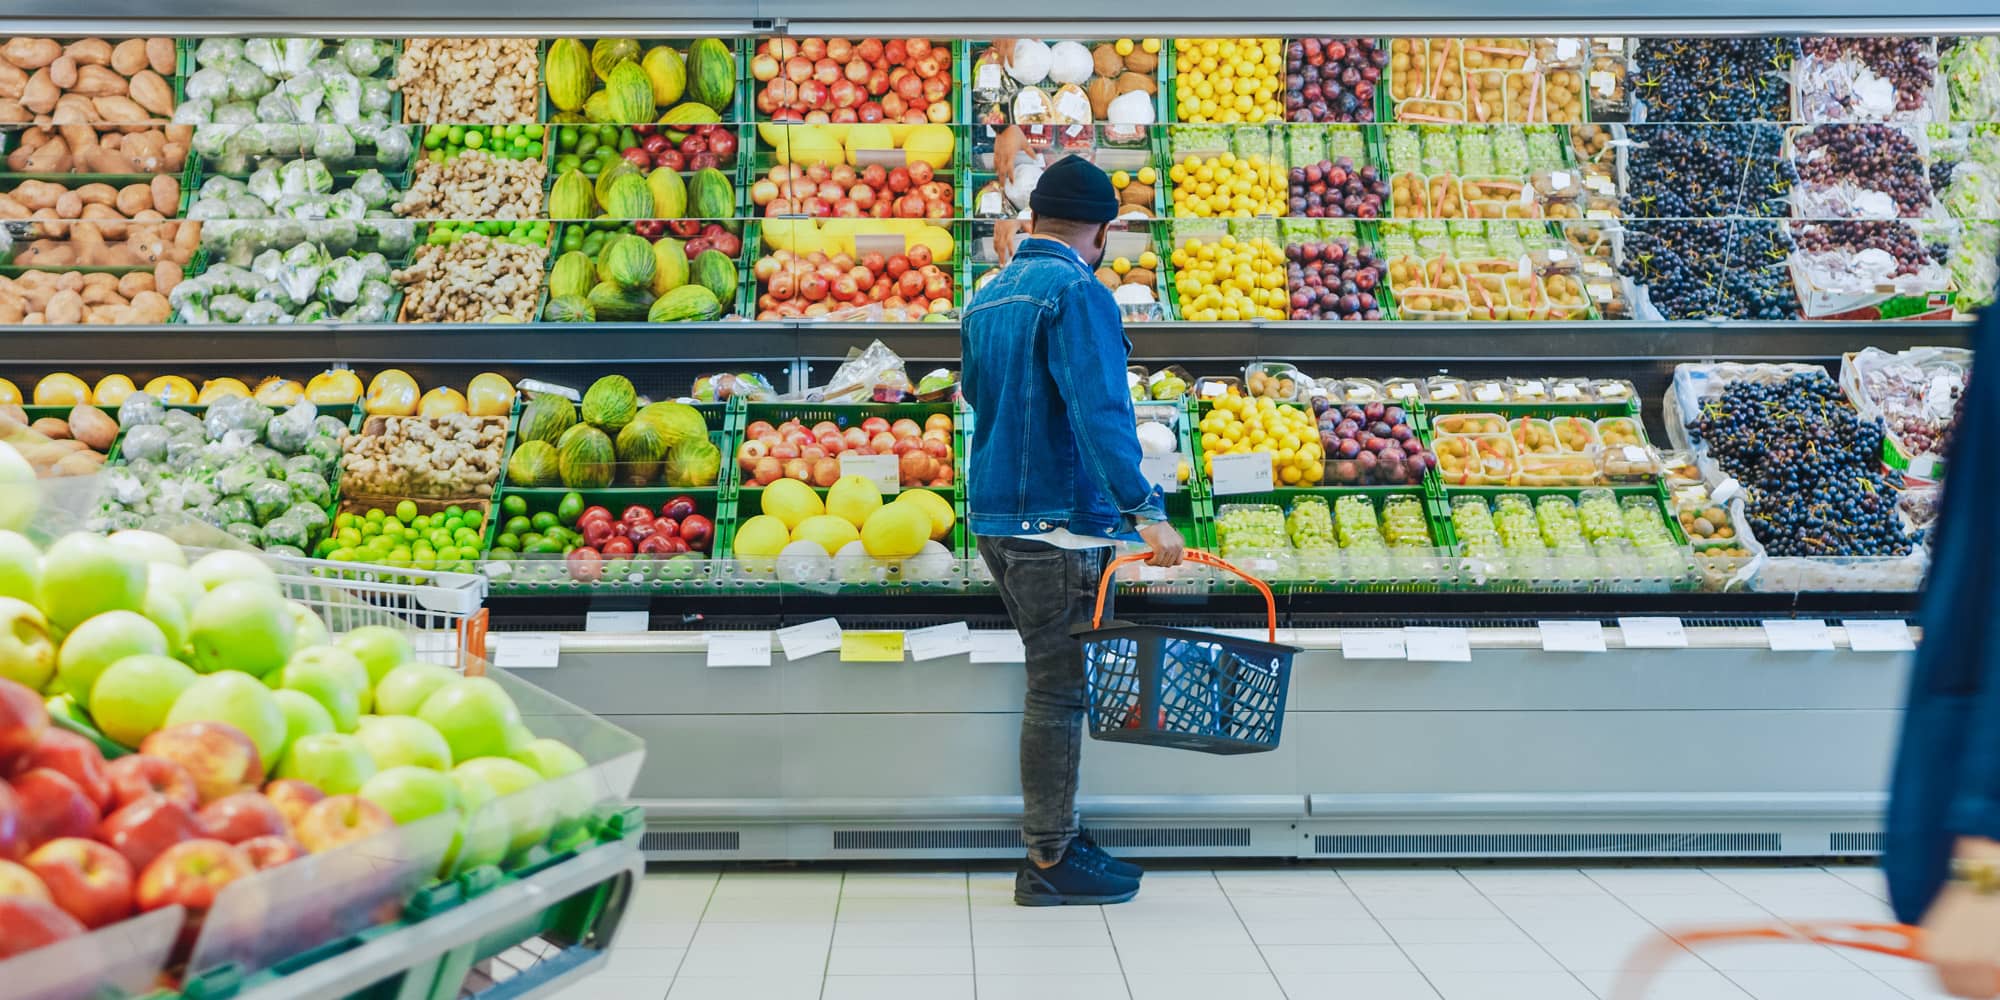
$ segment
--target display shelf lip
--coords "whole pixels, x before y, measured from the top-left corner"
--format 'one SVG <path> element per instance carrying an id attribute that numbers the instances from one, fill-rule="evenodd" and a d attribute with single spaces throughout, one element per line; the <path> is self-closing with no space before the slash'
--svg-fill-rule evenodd
<path id="1" fill-rule="evenodd" d="M 1884 793 L 1861 792 L 1533 793 L 1466 793 L 1430 794 L 1306 793 L 1308 812 L 1315 817 L 1388 819 L 1473 814 L 1490 817 L 1566 815 L 1580 817 L 1601 816 L 1606 818 L 1728 816 L 1793 817 L 1803 814 L 1831 817 L 1879 815 L 1887 799 Z"/>

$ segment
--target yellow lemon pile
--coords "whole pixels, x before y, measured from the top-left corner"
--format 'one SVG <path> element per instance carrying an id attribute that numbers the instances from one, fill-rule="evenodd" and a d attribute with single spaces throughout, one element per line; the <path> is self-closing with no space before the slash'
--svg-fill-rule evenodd
<path id="1" fill-rule="evenodd" d="M 1241 321 L 1253 319 L 1286 320 L 1289 302 L 1283 251 L 1262 237 L 1240 242 L 1226 234 L 1213 243 L 1193 238 L 1173 252 L 1175 287 L 1180 298 L 1182 319 L 1195 322 Z"/>
<path id="2" fill-rule="evenodd" d="M 1283 119 L 1284 48 L 1282 39 L 1274 38 L 1179 39 L 1176 44 L 1176 88 L 1178 120 L 1185 123 L 1258 123 Z"/>
<path id="3" fill-rule="evenodd" d="M 1199 423 L 1206 472 L 1212 475 L 1213 455 L 1268 452 L 1273 462 L 1273 484 L 1284 486 L 1320 484 L 1324 471 L 1324 458 L 1314 417 L 1307 408 L 1284 406 L 1269 398 L 1244 399 L 1232 389 L 1230 394 L 1217 398 Z"/>
<path id="4" fill-rule="evenodd" d="M 1284 167 L 1258 155 L 1238 157 L 1228 151 L 1210 157 L 1190 156 L 1172 166 L 1170 175 L 1174 183 L 1172 213 L 1176 218 L 1214 218 L 1266 216 L 1283 216 L 1287 213 L 1288 195 L 1287 173 Z"/>

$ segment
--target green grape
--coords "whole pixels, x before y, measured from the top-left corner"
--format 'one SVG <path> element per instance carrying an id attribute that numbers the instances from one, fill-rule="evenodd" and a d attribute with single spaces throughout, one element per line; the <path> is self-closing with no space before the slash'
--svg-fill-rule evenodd
<path id="1" fill-rule="evenodd" d="M 1609 490 L 1591 489 L 1582 493 L 1578 511 L 1584 536 L 1593 543 L 1610 538 L 1625 538 L 1627 533 L 1625 518 L 1620 511 L 1615 497 Z"/>
<path id="2" fill-rule="evenodd" d="M 1518 494 L 1501 495 L 1495 502 L 1493 514 L 1496 528 L 1502 545 L 1509 549 L 1541 549 L 1545 547 L 1541 537 L 1536 515 L 1526 496 Z"/>
<path id="3" fill-rule="evenodd" d="M 1300 550 L 1330 550 L 1335 548 L 1335 527 L 1323 497 L 1308 496 L 1297 499 L 1285 521 L 1287 533 L 1293 546 Z"/>
<path id="4" fill-rule="evenodd" d="M 1545 496 L 1537 499 L 1536 510 L 1542 538 L 1549 548 L 1584 547 L 1585 539 L 1575 504 L 1564 496 Z"/>
<path id="5" fill-rule="evenodd" d="M 1417 498 L 1406 496 L 1396 496 L 1384 501 L 1382 535 L 1392 547 L 1429 548 L 1432 544 L 1428 523 L 1425 517 L 1422 503 Z"/>

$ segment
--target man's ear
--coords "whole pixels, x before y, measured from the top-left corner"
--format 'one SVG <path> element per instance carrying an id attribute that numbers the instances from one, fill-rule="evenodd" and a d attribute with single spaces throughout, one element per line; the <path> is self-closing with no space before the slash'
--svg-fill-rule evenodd
<path id="1" fill-rule="evenodd" d="M 1095 246 L 1101 251 L 1108 249 L 1108 236 L 1110 227 L 1110 223 L 1106 223 L 1099 228 L 1096 238 Z"/>
<path id="2" fill-rule="evenodd" d="M 1038 214 L 1031 209 L 1028 216 L 1027 231 L 1032 234 L 1038 231 L 1038 226 L 1039 218 Z"/>

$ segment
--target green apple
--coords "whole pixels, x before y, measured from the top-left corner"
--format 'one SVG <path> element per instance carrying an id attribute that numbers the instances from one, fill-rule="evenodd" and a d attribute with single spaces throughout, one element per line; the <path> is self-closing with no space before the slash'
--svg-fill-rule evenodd
<path id="1" fill-rule="evenodd" d="M 419 767 L 399 766 L 380 771 L 363 784 L 357 794 L 383 808 L 397 824 L 405 824 L 458 807 L 459 798 L 458 787 L 446 773 Z"/>
<path id="2" fill-rule="evenodd" d="M 497 797 L 493 788 L 472 772 L 455 769 L 447 774 L 458 790 L 462 818 L 446 856 L 442 872 L 448 876 L 481 865 L 498 865 L 505 859 L 509 843 L 508 821 L 504 809 L 487 807 Z"/>
<path id="3" fill-rule="evenodd" d="M 296 601 L 288 601 L 287 606 L 295 626 L 293 648 L 296 650 L 325 645 L 331 643 L 331 635 L 326 625 L 316 612 L 306 605 Z"/>
<path id="4" fill-rule="evenodd" d="M 278 768 L 277 778 L 300 780 L 312 785 L 329 796 L 353 794 L 377 771 L 377 764 L 357 736 L 335 733 L 319 733 L 301 737 L 290 748 Z"/>
<path id="5" fill-rule="evenodd" d="M 525 748 L 514 754 L 512 758 L 535 769 L 544 779 L 552 780 L 586 769 L 587 763 L 581 754 L 566 744 L 552 738 L 540 738 L 532 741 Z"/>
<path id="6" fill-rule="evenodd" d="M 50 621 L 62 629 L 73 629 L 91 618 L 113 610 L 139 611 L 143 606 L 147 582 L 146 563 L 127 549 L 112 545 L 100 536 L 76 533 L 62 537 L 49 548 L 41 564 L 42 573 L 37 586 L 38 602 Z"/>
<path id="7" fill-rule="evenodd" d="M 426 767 L 435 770 L 445 770 L 451 767 L 453 759 L 448 743 L 432 726 L 415 718 L 403 716 L 367 716 L 355 734 L 381 767 L 406 766 Z"/>
<path id="8" fill-rule="evenodd" d="M 275 593 L 279 590 L 276 574 L 264 560 L 253 554 L 230 550 L 224 550 L 211 553 L 196 561 L 190 568 L 195 579 L 207 590 L 212 591 L 227 583 L 241 581 L 254 582 Z"/>
<path id="9" fill-rule="evenodd" d="M 159 564 L 182 568 L 188 566 L 180 545 L 164 535 L 149 531 L 132 529 L 117 531 L 108 536 L 108 541 L 114 545 L 125 547 L 149 564 Z"/>
<path id="10" fill-rule="evenodd" d="M 306 693 L 292 690 L 276 690 L 271 693 L 285 715 L 287 726 L 286 752 L 303 737 L 316 734 L 336 732 L 335 721 L 322 704 Z"/>
<path id="11" fill-rule="evenodd" d="M 22 684 L 37 692 L 45 691 L 54 677 L 57 663 L 57 646 L 50 638 L 47 621 L 40 610 L 26 601 L 10 597 L 0 597 L 0 678 Z"/>
<path id="12" fill-rule="evenodd" d="M 178 699 L 199 677 L 194 671 L 178 660 L 162 655 L 145 654 L 121 658 L 104 669 L 92 687 L 89 700 L 91 716 L 101 731 L 120 744 L 134 748 L 148 735 L 162 727 L 170 710 Z"/>
<path id="13" fill-rule="evenodd" d="M 454 761 L 465 761 L 480 757 L 505 757 L 509 753 L 513 727 L 521 726 L 519 711 L 511 698 L 497 682 L 485 677 L 460 678 L 441 687 L 425 699 L 416 716 L 435 728 L 450 746 Z"/>
<path id="14" fill-rule="evenodd" d="M 154 590 L 149 587 L 141 613 L 158 627 L 164 635 L 169 650 L 179 652 L 186 649 L 190 630 L 189 612 L 182 604 L 179 598 L 168 590 Z"/>
<path id="15" fill-rule="evenodd" d="M 304 694 L 321 704 L 329 714 L 335 730 L 341 732 L 354 732 L 362 712 L 358 693 L 364 689 L 339 663 L 325 660 L 295 658 L 280 671 L 280 688 Z"/>
<path id="16" fill-rule="evenodd" d="M 156 592 L 164 592 L 173 596 L 190 619 L 196 606 L 207 591 L 187 568 L 159 563 L 150 563 L 147 568 L 148 574 L 148 598 L 152 597 Z"/>
<path id="17" fill-rule="evenodd" d="M 289 657 L 295 626 L 283 598 L 273 589 L 268 589 L 253 581 L 240 581 L 213 587 L 196 606 L 191 629 L 192 666 L 202 674 L 234 669 L 260 678 L 284 665 Z"/>
<path id="18" fill-rule="evenodd" d="M 93 686 L 103 671 L 117 660 L 143 654 L 164 655 L 169 652 L 166 636 L 158 625 L 134 611 L 117 610 L 98 615 L 79 624 L 65 638 L 58 653 L 56 684 L 88 710 Z"/>
<path id="19" fill-rule="evenodd" d="M 0 595 L 31 602 L 37 599 L 41 553 L 37 546 L 23 535 L 10 531 L 0 531 Z"/>
<path id="20" fill-rule="evenodd" d="M 342 636 L 339 644 L 360 659 L 369 673 L 371 685 L 378 684 L 389 671 L 402 664 L 415 659 L 414 647 L 406 635 L 394 629 L 383 626 L 364 626 Z"/>
<path id="21" fill-rule="evenodd" d="M 278 672 L 280 678 L 294 667 L 311 667 L 340 676 L 345 686 L 356 692 L 361 715 L 373 712 L 374 701 L 366 668 L 350 653 L 334 645 L 318 645 L 296 649 L 283 671 Z M 294 685 L 280 684 L 288 688 Z"/>
<path id="22" fill-rule="evenodd" d="M 200 676 L 175 701 L 166 718 L 166 726 L 198 721 L 217 721 L 234 726 L 250 737 L 266 766 L 281 759 L 288 735 L 288 722 L 284 712 L 270 690 L 251 674 L 230 670 Z"/>
<path id="23" fill-rule="evenodd" d="M 497 757 L 483 757 L 463 762 L 454 769 L 454 774 L 464 774 L 485 784 L 494 792 L 498 805 L 488 809 L 497 809 L 505 816 L 509 832 L 509 854 L 517 853 L 539 844 L 546 839 L 553 824 L 552 812 L 543 796 L 530 790 L 541 784 L 543 779 L 533 768 L 514 760 Z"/>
<path id="24" fill-rule="evenodd" d="M 427 698 L 440 688 L 461 678 L 455 670 L 434 664 L 412 661 L 396 667 L 383 677 L 375 690 L 375 705 L 377 713 L 383 715 L 415 715 Z"/>
<path id="25" fill-rule="evenodd" d="M 17 530 L 25 526 L 33 519 L 41 501 L 42 489 L 34 468 L 12 444 L 0 445 L 0 529 Z"/>

